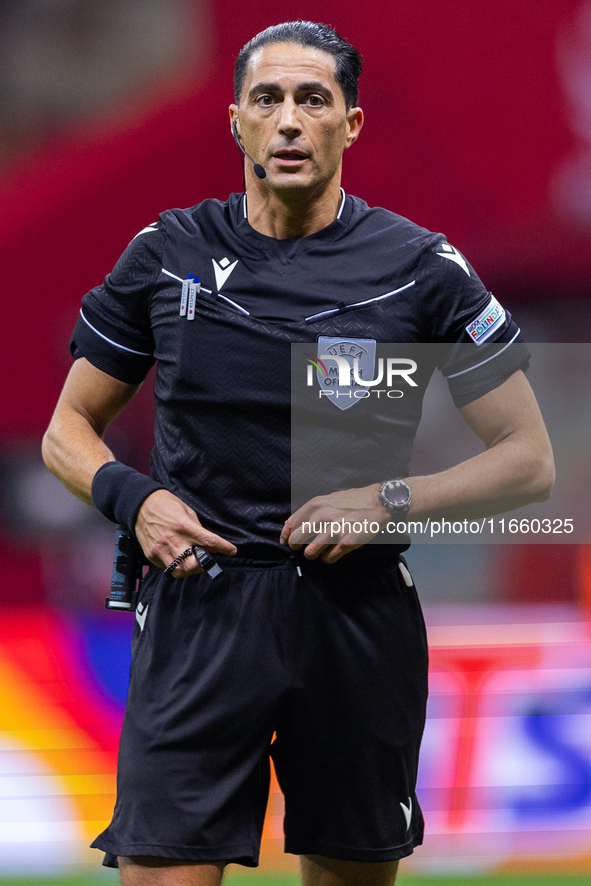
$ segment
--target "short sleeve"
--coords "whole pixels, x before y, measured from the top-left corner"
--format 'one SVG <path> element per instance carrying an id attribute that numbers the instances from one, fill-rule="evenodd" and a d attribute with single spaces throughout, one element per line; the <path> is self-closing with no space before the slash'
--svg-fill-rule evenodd
<path id="1" fill-rule="evenodd" d="M 74 359 L 82 356 L 104 372 L 126 383 L 135 384 L 143 381 L 154 362 L 154 342 L 150 321 L 149 300 L 161 271 L 166 232 L 163 220 L 159 221 L 145 228 L 136 235 L 102 284 L 91 290 L 83 297 L 79 318 L 74 329 L 70 343 L 70 351 Z"/>
<path id="2" fill-rule="evenodd" d="M 521 331 L 510 314 L 485 286 L 464 256 L 441 235 L 435 235 L 424 251 L 419 264 L 417 279 L 423 299 L 423 312 L 430 326 L 423 329 L 424 340 L 449 346 L 441 347 L 438 367 L 446 378 L 456 406 L 460 407 L 482 396 L 500 385 L 519 369 L 528 370 L 530 353 L 522 338 Z"/>

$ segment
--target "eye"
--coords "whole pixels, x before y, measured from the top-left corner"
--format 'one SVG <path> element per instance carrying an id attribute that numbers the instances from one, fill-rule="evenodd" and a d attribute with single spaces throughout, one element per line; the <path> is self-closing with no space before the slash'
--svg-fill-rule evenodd
<path id="1" fill-rule="evenodd" d="M 273 103 L 273 97 L 268 94 L 262 94 L 256 98 L 256 103 L 260 105 L 267 106 Z"/>
<path id="2" fill-rule="evenodd" d="M 323 97 L 316 94 L 314 94 L 307 97 L 307 102 L 314 107 L 318 107 L 324 105 L 325 101 Z"/>

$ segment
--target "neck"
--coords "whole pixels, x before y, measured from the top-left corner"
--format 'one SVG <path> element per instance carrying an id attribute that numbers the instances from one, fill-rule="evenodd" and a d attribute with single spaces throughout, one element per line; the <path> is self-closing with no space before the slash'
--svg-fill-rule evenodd
<path id="1" fill-rule="evenodd" d="M 291 192 L 273 192 L 259 180 L 253 181 L 254 175 L 247 178 L 247 215 L 250 225 L 261 234 L 278 239 L 297 239 L 313 234 L 329 225 L 336 219 L 341 203 L 340 176 L 336 177 L 320 192 L 312 194 L 304 190 Z"/>

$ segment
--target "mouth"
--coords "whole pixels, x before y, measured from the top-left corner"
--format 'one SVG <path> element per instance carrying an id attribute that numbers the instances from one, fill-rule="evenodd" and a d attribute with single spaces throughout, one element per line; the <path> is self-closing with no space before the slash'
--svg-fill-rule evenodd
<path id="1" fill-rule="evenodd" d="M 280 165 L 289 166 L 296 166 L 301 164 L 308 159 L 308 155 L 303 152 L 296 149 L 284 149 L 277 151 L 272 155 L 274 160 Z"/>

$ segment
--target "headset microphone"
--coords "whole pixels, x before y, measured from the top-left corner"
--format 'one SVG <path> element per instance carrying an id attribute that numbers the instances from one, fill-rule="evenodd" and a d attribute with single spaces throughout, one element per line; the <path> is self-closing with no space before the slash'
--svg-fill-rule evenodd
<path id="1" fill-rule="evenodd" d="M 246 151 L 240 142 L 237 131 L 237 124 L 234 120 L 232 128 L 234 138 L 238 147 L 253 164 L 253 169 L 256 176 L 260 179 L 266 178 L 266 172 L 262 165 L 255 162 Z"/>

